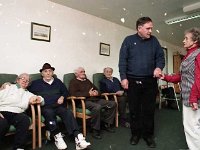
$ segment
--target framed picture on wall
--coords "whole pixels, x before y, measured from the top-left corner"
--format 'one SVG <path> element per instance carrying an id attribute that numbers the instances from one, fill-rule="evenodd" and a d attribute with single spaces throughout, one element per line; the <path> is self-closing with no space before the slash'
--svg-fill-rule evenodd
<path id="1" fill-rule="evenodd" d="M 32 40 L 36 40 L 50 42 L 51 32 L 51 26 L 37 23 L 33 22 L 31 22 L 31 38 Z"/>
<path id="2" fill-rule="evenodd" d="M 106 56 L 110 56 L 110 44 L 100 43 L 100 49 L 99 54 L 102 55 Z"/>

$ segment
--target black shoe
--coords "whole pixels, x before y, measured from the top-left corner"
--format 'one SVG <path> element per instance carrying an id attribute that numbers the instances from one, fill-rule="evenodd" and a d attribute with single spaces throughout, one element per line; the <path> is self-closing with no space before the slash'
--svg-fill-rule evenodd
<path id="1" fill-rule="evenodd" d="M 107 132 L 114 133 L 116 131 L 108 124 L 104 124 L 103 129 L 107 131 Z"/>
<path id="2" fill-rule="evenodd" d="M 130 140 L 130 144 L 133 145 L 137 145 L 140 139 L 140 137 L 136 136 L 132 136 Z"/>
<path id="3" fill-rule="evenodd" d="M 150 138 L 144 138 L 144 140 L 145 140 L 148 147 L 151 148 L 155 148 L 156 147 L 156 143 L 155 143 L 154 139 L 149 137 Z"/>
<path id="4" fill-rule="evenodd" d="M 96 139 L 102 139 L 101 134 L 100 136 L 100 131 L 98 130 L 93 129 L 92 137 Z"/>

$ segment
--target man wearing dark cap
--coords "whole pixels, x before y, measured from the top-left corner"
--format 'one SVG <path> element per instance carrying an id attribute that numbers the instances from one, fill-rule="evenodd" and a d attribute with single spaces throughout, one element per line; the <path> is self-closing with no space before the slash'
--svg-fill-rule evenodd
<path id="1" fill-rule="evenodd" d="M 65 104 L 68 93 L 67 89 L 60 79 L 53 77 L 55 68 L 50 65 L 49 63 L 45 63 L 40 71 L 43 78 L 33 81 L 28 90 L 35 94 L 40 95 L 44 98 L 45 104 L 42 108 L 42 114 L 44 117 L 47 128 L 54 137 L 55 141 L 55 145 L 56 145 L 58 149 L 64 149 L 68 148 L 59 129 L 58 125 L 56 121 L 56 116 L 58 115 L 62 120 L 69 134 L 74 136 L 75 138 L 76 146 L 76 150 L 79 150 L 87 148 L 90 144 L 90 143 L 85 141 L 83 134 L 79 132 L 78 126 L 76 121 L 72 113 L 69 109 L 67 109 Z"/>

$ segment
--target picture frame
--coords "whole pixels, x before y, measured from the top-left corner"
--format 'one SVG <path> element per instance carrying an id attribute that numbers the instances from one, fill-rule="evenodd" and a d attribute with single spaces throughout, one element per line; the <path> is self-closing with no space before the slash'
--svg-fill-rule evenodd
<path id="1" fill-rule="evenodd" d="M 99 54 L 102 55 L 106 56 L 110 56 L 110 44 L 102 43 L 101 41 L 100 45 L 100 49 Z"/>
<path id="2" fill-rule="evenodd" d="M 33 22 L 31 22 L 31 39 L 34 40 L 43 41 L 50 42 L 51 34 L 51 26 L 37 23 Z"/>

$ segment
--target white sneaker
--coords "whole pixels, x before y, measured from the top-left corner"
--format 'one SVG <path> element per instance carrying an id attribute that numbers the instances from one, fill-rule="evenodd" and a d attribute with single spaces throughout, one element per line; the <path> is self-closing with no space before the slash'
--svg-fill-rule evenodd
<path id="1" fill-rule="evenodd" d="M 50 135 L 51 137 L 50 132 L 51 131 L 46 130 L 46 139 L 50 141 L 51 140 Z"/>
<path id="2" fill-rule="evenodd" d="M 84 139 L 86 138 L 82 136 L 84 135 L 80 133 L 80 134 L 77 135 L 77 137 L 75 137 L 76 146 L 76 150 L 81 150 L 87 148 L 90 144 L 91 146 L 90 142 L 88 142 Z"/>
<path id="3" fill-rule="evenodd" d="M 55 144 L 59 150 L 66 149 L 67 147 L 67 146 L 64 140 L 63 139 L 63 135 L 60 133 L 59 133 L 54 136 L 55 142 Z"/>

